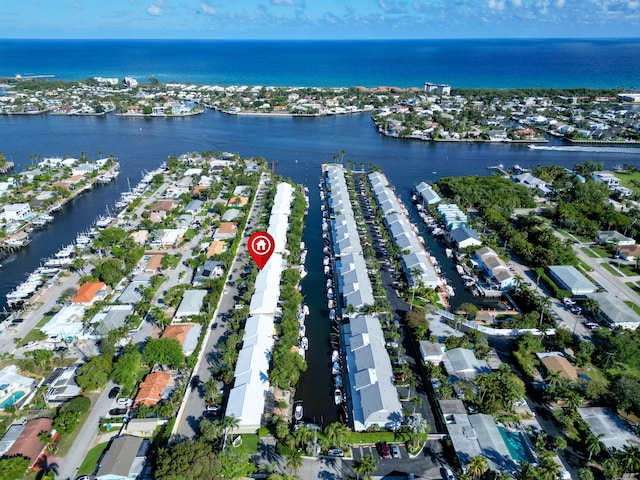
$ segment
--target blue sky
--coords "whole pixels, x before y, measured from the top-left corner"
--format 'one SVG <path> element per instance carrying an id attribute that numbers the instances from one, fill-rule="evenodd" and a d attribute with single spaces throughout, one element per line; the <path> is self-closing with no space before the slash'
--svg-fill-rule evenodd
<path id="1" fill-rule="evenodd" d="M 400 39 L 421 38 L 553 38 L 640 37 L 640 0 L 288 0 L 3 0 L 0 12 L 0 38 L 154 38 L 199 39 L 351 39 L 394 38 Z"/>

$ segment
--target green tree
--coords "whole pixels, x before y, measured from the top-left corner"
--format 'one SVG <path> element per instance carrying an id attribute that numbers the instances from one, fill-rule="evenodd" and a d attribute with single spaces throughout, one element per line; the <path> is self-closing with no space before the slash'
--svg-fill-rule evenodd
<path id="1" fill-rule="evenodd" d="M 153 477 L 157 480 L 189 480 L 193 479 L 204 480 L 218 480 L 222 472 L 222 466 L 220 461 L 216 456 L 211 445 L 207 443 L 193 440 L 189 440 L 182 443 L 177 443 L 165 448 L 160 448 L 156 460 L 156 466 Z"/>
<path id="2" fill-rule="evenodd" d="M 127 390 L 132 390 L 137 382 L 140 371 L 142 367 L 142 356 L 135 345 L 128 345 L 122 355 L 117 360 L 113 366 L 111 377 L 115 382 L 123 386 Z"/>
<path id="3" fill-rule="evenodd" d="M 369 480 L 371 476 L 377 469 L 377 461 L 371 453 L 353 461 L 353 469 L 357 475 L 357 479 L 359 479 L 362 473 L 364 480 Z"/>
<path id="4" fill-rule="evenodd" d="M 77 374 L 76 379 L 77 384 L 85 391 L 95 391 L 103 389 L 107 383 L 110 377 L 112 368 L 112 362 L 111 358 L 104 354 L 91 358 L 80 367 Z"/>
<path id="5" fill-rule="evenodd" d="M 468 473 L 475 479 L 480 478 L 488 468 L 488 462 L 484 457 L 480 456 L 476 456 L 471 458 L 467 468 Z"/>
<path id="6" fill-rule="evenodd" d="M 348 427 L 344 424 L 338 421 L 337 421 L 325 426 L 324 433 L 330 446 L 343 447 L 346 437 L 349 431 Z"/>
<path id="7" fill-rule="evenodd" d="M 303 464 L 302 452 L 298 450 L 292 450 L 289 454 L 285 455 L 285 460 L 287 468 L 294 474 L 298 473 L 301 468 L 302 468 Z"/>
<path id="8" fill-rule="evenodd" d="M 174 367 L 175 368 L 182 366 L 184 363 L 184 356 L 181 345 L 177 340 L 168 338 L 149 339 L 143 350 L 143 358 L 147 364 L 152 365 L 157 363 Z"/>
<path id="9" fill-rule="evenodd" d="M 220 478 L 229 479 L 250 478 L 252 473 L 256 472 L 256 468 L 255 464 L 249 461 L 249 453 L 240 453 L 235 449 L 226 449 L 218 453 L 218 459 L 222 466 Z"/>
<path id="10" fill-rule="evenodd" d="M 0 458 L 0 478 L 7 480 L 19 480 L 24 477 L 30 464 L 29 459 L 23 456 L 14 456 L 10 457 L 6 457 Z"/>
<path id="11" fill-rule="evenodd" d="M 588 453 L 588 461 L 590 461 L 595 454 L 596 456 L 605 449 L 601 439 L 604 435 L 603 434 L 595 435 L 591 433 L 585 438 L 584 444 L 586 449 Z"/>

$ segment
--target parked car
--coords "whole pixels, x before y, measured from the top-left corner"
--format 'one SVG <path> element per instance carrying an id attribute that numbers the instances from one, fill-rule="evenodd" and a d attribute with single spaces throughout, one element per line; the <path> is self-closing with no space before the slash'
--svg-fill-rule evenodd
<path id="1" fill-rule="evenodd" d="M 108 398 L 113 399 L 117 397 L 120 392 L 120 387 L 116 386 L 109 391 Z"/>
<path id="2" fill-rule="evenodd" d="M 452 470 L 447 468 L 446 470 L 445 468 L 445 476 L 446 480 L 454 480 L 455 478 L 454 474 L 453 474 Z"/>
<path id="3" fill-rule="evenodd" d="M 127 398 L 119 398 L 116 403 L 119 405 L 129 406 L 132 402 L 132 400 Z"/>
<path id="4" fill-rule="evenodd" d="M 210 411 L 217 412 L 221 410 L 221 406 L 220 405 L 208 404 L 205 409 L 206 411 Z"/>
<path id="5" fill-rule="evenodd" d="M 398 445 L 392 445 L 391 448 L 391 454 L 393 458 L 401 458 L 400 451 Z"/>
<path id="6" fill-rule="evenodd" d="M 114 408 L 109 410 L 109 415 L 114 416 L 119 416 L 126 415 L 127 411 L 127 409 L 125 408 Z"/>
<path id="7" fill-rule="evenodd" d="M 391 453 L 389 445 L 385 442 L 381 442 L 378 444 L 378 448 L 380 456 L 384 459 L 390 459 L 391 457 Z"/>
<path id="8" fill-rule="evenodd" d="M 335 448 L 333 449 L 329 449 L 328 451 L 328 455 L 340 457 L 343 457 L 344 455 L 344 451 L 341 449 Z"/>
<path id="9" fill-rule="evenodd" d="M 205 409 L 202 414 L 203 417 L 208 418 L 212 418 L 218 416 L 218 411 L 211 410 L 207 410 Z"/>

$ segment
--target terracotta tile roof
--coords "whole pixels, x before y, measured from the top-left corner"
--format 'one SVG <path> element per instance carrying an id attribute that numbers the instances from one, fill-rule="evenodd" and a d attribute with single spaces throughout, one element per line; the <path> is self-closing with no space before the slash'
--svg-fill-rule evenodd
<path id="1" fill-rule="evenodd" d="M 175 202 L 171 200 L 165 200 L 157 202 L 152 208 L 151 211 L 163 211 L 167 212 L 171 211 L 174 207 L 175 206 Z"/>
<path id="2" fill-rule="evenodd" d="M 155 254 L 150 257 L 146 264 L 145 269 L 147 271 L 151 271 L 155 272 L 159 270 L 164 254 Z"/>
<path id="3" fill-rule="evenodd" d="M 45 430 L 48 434 L 52 429 L 52 420 L 47 418 L 38 418 L 28 421 L 22 433 L 7 452 L 4 455 L 8 457 L 14 455 L 21 455 L 30 459 L 30 469 L 34 466 L 44 450 L 46 445 L 37 436 Z"/>
<path id="4" fill-rule="evenodd" d="M 207 186 L 203 185 L 199 185 L 193 189 L 193 193 L 197 195 L 200 195 L 203 191 L 207 189 Z"/>
<path id="5" fill-rule="evenodd" d="M 578 380 L 578 376 L 576 368 L 565 358 L 560 356 L 549 356 L 541 359 L 541 361 L 544 365 L 547 370 L 551 372 L 559 372 L 560 376 L 567 379 L 574 381 Z"/>
<path id="6" fill-rule="evenodd" d="M 210 257 L 216 254 L 219 254 L 223 252 L 225 248 L 225 241 L 215 240 L 213 241 L 212 241 L 207 250 L 206 257 Z"/>
<path id="7" fill-rule="evenodd" d="M 83 285 L 79 288 L 76 296 L 72 299 L 72 303 L 87 303 L 92 302 L 96 294 L 106 286 L 104 282 L 88 282 Z"/>
<path id="8" fill-rule="evenodd" d="M 219 227 L 218 229 L 218 233 L 226 234 L 237 233 L 237 224 L 233 222 L 221 222 Z"/>
<path id="9" fill-rule="evenodd" d="M 170 383 L 172 379 L 171 375 L 169 373 L 161 372 L 155 372 L 147 375 L 144 381 L 140 383 L 138 394 L 137 394 L 134 402 L 134 406 L 139 406 L 140 404 L 144 404 L 148 406 L 155 406 L 161 399 L 162 392 Z"/>
<path id="10" fill-rule="evenodd" d="M 184 342 L 189 331 L 194 325 L 192 324 L 186 324 L 180 325 L 179 323 L 174 325 L 168 325 L 165 329 L 162 335 L 162 338 L 169 338 L 177 340 L 181 346 L 184 346 Z"/>
<path id="11" fill-rule="evenodd" d="M 243 196 L 233 196 L 229 201 L 227 205 L 230 206 L 245 206 L 248 202 L 248 198 Z"/>

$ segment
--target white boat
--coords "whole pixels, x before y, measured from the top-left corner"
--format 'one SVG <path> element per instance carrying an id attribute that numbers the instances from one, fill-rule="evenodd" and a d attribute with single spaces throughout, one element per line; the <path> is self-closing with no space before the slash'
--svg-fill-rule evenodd
<path id="1" fill-rule="evenodd" d="M 305 304 L 303 304 L 302 307 L 302 313 L 305 315 L 309 315 L 309 307 Z"/>
<path id="2" fill-rule="evenodd" d="M 325 256 L 323 260 L 323 264 L 324 266 L 328 266 L 330 262 L 330 258 L 327 256 Z"/>
<path id="3" fill-rule="evenodd" d="M 337 362 L 333 362 L 332 367 L 332 375 L 338 375 L 340 372 L 340 364 Z"/>
<path id="4" fill-rule="evenodd" d="M 337 375 L 336 377 L 335 375 L 335 385 L 337 389 L 342 388 L 343 384 L 342 377 L 341 375 Z"/>
<path id="5" fill-rule="evenodd" d="M 303 407 L 301 402 L 299 402 L 295 404 L 294 411 L 294 418 L 297 422 L 298 421 L 302 420 L 303 414 Z"/>
<path id="6" fill-rule="evenodd" d="M 299 335 L 300 337 L 304 337 L 306 334 L 306 326 L 304 324 L 300 324 L 302 325 L 299 325 Z"/>
<path id="7" fill-rule="evenodd" d="M 309 346 L 308 338 L 306 337 L 302 337 L 300 341 L 300 348 L 303 350 L 308 350 Z"/>
<path id="8" fill-rule="evenodd" d="M 448 259 L 453 257 L 453 250 L 448 248 L 445 249 L 445 253 Z"/>
<path id="9" fill-rule="evenodd" d="M 338 362 L 339 358 L 339 354 L 338 350 L 333 350 L 331 359 L 332 363 Z"/>
<path id="10" fill-rule="evenodd" d="M 330 309 L 329 314 L 329 318 L 331 321 L 335 320 L 336 316 L 336 312 L 335 309 Z"/>
<path id="11" fill-rule="evenodd" d="M 343 399 L 342 394 L 340 389 L 335 389 L 334 394 L 334 401 L 336 405 L 338 405 L 342 403 Z"/>
<path id="12" fill-rule="evenodd" d="M 95 224 L 97 228 L 102 229 L 106 228 L 110 225 L 113 220 L 113 218 L 109 216 L 103 216 L 99 217 Z"/>

